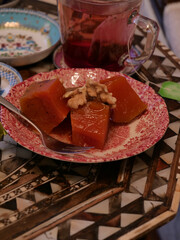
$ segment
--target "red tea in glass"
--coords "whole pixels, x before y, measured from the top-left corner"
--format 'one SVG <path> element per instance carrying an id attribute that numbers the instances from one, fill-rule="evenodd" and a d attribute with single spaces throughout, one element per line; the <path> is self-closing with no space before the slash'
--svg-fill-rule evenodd
<path id="1" fill-rule="evenodd" d="M 58 0 L 58 9 L 63 54 L 65 63 L 68 67 L 89 68 L 96 68 L 94 67 L 102 68 L 113 71 L 118 71 L 124 69 L 124 60 L 128 58 L 128 49 L 130 48 L 136 25 L 140 18 L 138 13 L 141 4 L 141 0 L 129 0 L 123 1 L 119 0 L 113 1 L 97 0 L 93 1 L 85 0 L 84 1 L 78 0 Z"/>

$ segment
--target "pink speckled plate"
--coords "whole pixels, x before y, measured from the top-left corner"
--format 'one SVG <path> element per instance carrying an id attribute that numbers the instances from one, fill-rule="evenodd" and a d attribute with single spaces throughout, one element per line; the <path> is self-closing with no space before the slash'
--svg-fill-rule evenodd
<path id="1" fill-rule="evenodd" d="M 147 110 L 139 117 L 129 124 L 125 125 L 117 125 L 111 126 L 105 146 L 103 150 L 93 149 L 89 150 L 85 153 L 76 155 L 76 154 L 61 155 L 46 149 L 42 144 L 38 136 L 28 128 L 23 125 L 16 117 L 3 107 L 1 111 L 1 120 L 4 127 L 12 138 L 21 145 L 30 150 L 37 153 L 48 157 L 65 161 L 92 163 L 112 161 L 121 159 L 133 156 L 145 151 L 160 140 L 168 127 L 169 119 L 167 108 L 163 99 L 155 93 L 153 89 L 134 79 L 126 76 L 128 81 L 143 101 L 148 104 Z M 102 69 L 58 69 L 47 73 L 41 73 L 34 76 L 21 83 L 14 86 L 9 93 L 6 98 L 17 107 L 20 108 L 19 100 L 27 87 L 34 81 L 40 81 L 54 78 L 59 75 L 65 87 L 73 87 L 83 85 L 86 79 L 90 78 L 98 81 L 114 75 L 118 75 L 118 73 L 109 72 Z"/>

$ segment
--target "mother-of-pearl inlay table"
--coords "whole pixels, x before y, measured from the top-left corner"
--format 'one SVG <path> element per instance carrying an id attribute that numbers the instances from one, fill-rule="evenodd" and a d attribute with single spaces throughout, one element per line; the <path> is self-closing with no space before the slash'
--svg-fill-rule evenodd
<path id="1" fill-rule="evenodd" d="M 180 121 L 180 102 L 173 100 L 165 99 L 169 113 L 170 123 L 164 137 L 155 146 L 136 156 L 126 159 L 114 162 L 95 164 L 81 164 L 58 161 L 34 154 L 20 146 L 6 134 L 0 143 L 1 156 L 0 167 L 0 239 L 6 240 L 13 239 L 59 240 L 74 239 L 101 239 L 136 239 L 171 220 L 176 215 L 179 204 L 180 174 L 179 154 L 180 139 L 179 135 Z M 133 77 L 151 86 L 157 92 L 165 80 L 180 82 L 180 60 L 165 46 L 158 42 L 153 55 L 139 70 Z M 56 1 L 31 1 L 25 0 L 18 3 L 16 7 L 43 11 L 56 20 L 58 19 Z M 37 73 L 51 71 L 55 68 L 52 62 L 52 53 L 49 57 L 38 63 L 28 66 L 17 68 L 24 80 Z M 143 45 L 145 36 L 142 32 L 137 31 L 136 38 L 136 47 L 140 49 Z"/>

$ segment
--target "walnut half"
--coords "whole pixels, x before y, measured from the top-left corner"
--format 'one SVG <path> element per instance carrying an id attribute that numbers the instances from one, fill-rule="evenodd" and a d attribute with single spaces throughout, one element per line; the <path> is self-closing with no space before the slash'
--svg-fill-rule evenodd
<path id="1" fill-rule="evenodd" d="M 110 105 L 111 108 L 114 108 L 116 105 L 116 98 L 113 97 L 111 92 L 110 94 L 105 84 L 101 84 L 92 80 L 87 80 L 85 85 L 82 87 L 77 88 L 66 92 L 63 97 L 66 98 L 68 98 L 68 102 L 67 103 L 70 108 L 74 109 L 78 109 L 79 107 L 84 105 L 89 101 L 95 100 L 100 101 L 103 103 Z"/>

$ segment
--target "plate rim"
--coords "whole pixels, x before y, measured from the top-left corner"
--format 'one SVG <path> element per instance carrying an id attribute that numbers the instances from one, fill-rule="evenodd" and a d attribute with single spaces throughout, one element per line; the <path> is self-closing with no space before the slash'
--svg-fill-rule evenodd
<path id="1" fill-rule="evenodd" d="M 136 154 L 129 155 L 126 152 L 126 156 L 122 157 L 121 158 L 117 156 L 117 152 L 115 152 L 115 156 L 110 158 L 108 152 L 106 155 L 106 161 L 103 156 L 103 158 L 98 159 L 98 156 L 94 161 L 95 157 L 94 155 L 92 159 L 91 153 L 89 154 L 89 158 L 85 158 L 88 156 L 85 154 L 80 154 L 82 158 L 83 159 L 78 160 L 75 158 L 78 158 L 78 155 L 71 154 L 65 155 L 57 154 L 51 151 L 47 150 L 42 155 L 42 148 L 39 150 L 33 150 L 34 148 L 32 145 L 31 149 L 27 144 L 25 145 L 22 144 L 22 140 L 21 139 L 20 143 L 18 142 L 18 138 L 14 138 L 18 143 L 29 150 L 43 156 L 52 158 L 58 160 L 69 162 L 86 163 L 98 163 L 115 161 L 120 160 L 127 158 L 132 157 L 141 153 L 147 150 L 151 147 L 155 145 L 164 135 L 165 134 L 169 124 L 169 114 L 166 103 L 165 103 L 164 99 L 160 96 L 150 87 L 135 79 L 125 75 L 128 78 L 133 80 L 134 81 L 139 82 L 136 84 L 140 84 L 145 86 L 144 87 L 148 88 L 149 93 L 154 94 L 153 97 L 157 96 L 158 102 L 162 101 L 163 105 L 159 105 L 164 108 L 164 115 L 166 116 L 165 123 L 166 123 L 161 130 L 161 134 L 155 135 L 153 139 L 153 144 L 151 140 L 149 145 L 143 149 L 142 148 L 143 144 L 140 145 L 142 145 L 139 151 L 134 153 Z M 41 78 L 42 74 L 48 74 L 46 71 L 45 73 L 41 73 L 37 74 L 30 78 L 29 78 L 23 82 L 26 86 L 23 87 L 28 87 L 28 81 L 30 81 L 29 83 L 35 81 L 39 81 L 38 77 L 40 76 Z M 8 129 L 5 123 L 5 128 L 10 135 L 11 137 L 12 132 L 12 128 Z M 68 69 L 57 69 L 50 72 L 48 73 L 52 73 L 64 70 L 70 70 Z M 4 126 L 4 116 L 2 119 L 2 123 Z M 6 112 L 6 108 L 3 108 L 4 113 Z M 143 88 L 144 92 L 148 90 Z M 103 70 L 107 73 L 109 71 Z M 91 69 L 87 69 L 91 71 L 93 70 Z M 120 74 L 120 73 L 115 72 L 117 73 L 115 74 Z M 114 153 L 113 150 L 112 148 L 112 153 Z M 32 134 L 35 136 L 35 133 Z M 2 116 L 2 112 L 1 110 L 1 114 Z M 11 98 L 11 93 L 10 96 Z M 37 134 L 36 137 L 37 139 Z"/>

